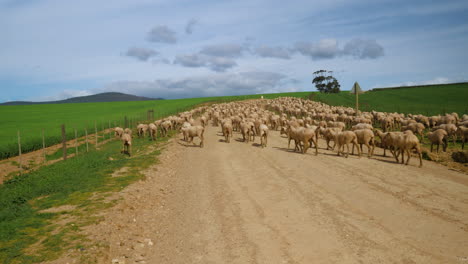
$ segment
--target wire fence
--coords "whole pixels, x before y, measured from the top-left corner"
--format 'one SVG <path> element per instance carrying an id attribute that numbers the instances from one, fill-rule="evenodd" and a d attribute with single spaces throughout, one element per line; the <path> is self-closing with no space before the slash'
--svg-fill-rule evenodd
<path id="1" fill-rule="evenodd" d="M 165 111 L 154 111 L 154 109 L 149 109 L 139 114 L 131 116 L 124 116 L 118 119 L 106 120 L 96 120 L 88 122 L 86 125 L 81 127 L 62 124 L 55 129 L 48 129 L 44 128 L 39 131 L 21 130 L 17 130 L 15 143 L 4 144 L 0 145 L 0 160 L 12 158 L 16 161 L 20 171 L 24 168 L 28 168 L 29 164 L 24 155 L 30 152 L 36 151 L 40 151 L 42 163 L 48 160 L 47 148 L 56 147 L 54 150 L 53 158 L 67 159 L 71 155 L 77 155 L 89 152 L 92 147 L 97 148 L 101 145 L 115 138 L 113 128 L 118 127 L 134 129 L 140 123 L 147 123 L 155 121 L 177 113 L 184 112 L 194 107 L 192 106 L 187 106 L 174 109 L 168 109 Z M 57 155 L 59 149 L 62 148 L 61 155 Z"/>

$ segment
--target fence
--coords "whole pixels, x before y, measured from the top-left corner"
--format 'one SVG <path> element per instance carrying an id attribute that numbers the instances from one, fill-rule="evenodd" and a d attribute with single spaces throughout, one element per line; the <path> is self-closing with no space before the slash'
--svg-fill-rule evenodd
<path id="1" fill-rule="evenodd" d="M 177 112 L 185 111 L 192 107 L 184 107 L 154 114 L 154 109 L 150 109 L 139 115 L 133 116 L 125 116 L 119 119 L 103 121 L 104 120 L 89 122 L 85 127 L 79 128 L 73 126 L 61 124 L 57 129 L 59 136 L 56 135 L 47 137 L 47 132 L 52 130 L 40 129 L 39 133 L 35 136 L 29 131 L 17 130 L 15 144 L 3 145 L 3 149 L 0 149 L 0 160 L 17 156 L 17 161 L 20 172 L 29 166 L 28 161 L 23 157 L 26 153 L 34 151 L 42 150 L 41 154 L 43 162 L 47 161 L 47 148 L 61 144 L 62 154 L 54 158 L 61 158 L 65 160 L 69 157 L 70 153 L 74 153 L 76 155 L 90 151 L 90 145 L 94 144 L 94 148 L 98 148 L 100 144 L 110 139 L 114 138 L 113 127 L 135 128 L 138 122 L 147 122 L 166 117 Z M 28 142 L 24 140 L 26 134 L 29 138 Z M 57 152 L 60 150 L 58 146 Z"/>

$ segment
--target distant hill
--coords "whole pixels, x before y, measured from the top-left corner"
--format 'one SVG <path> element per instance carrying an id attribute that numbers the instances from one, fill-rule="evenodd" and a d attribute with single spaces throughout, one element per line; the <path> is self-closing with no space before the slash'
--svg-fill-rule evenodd
<path id="1" fill-rule="evenodd" d="M 40 102 L 18 101 L 14 101 L 2 103 L 0 105 L 21 105 L 42 104 L 53 104 L 76 103 L 83 103 L 106 102 L 110 102 L 133 101 L 141 101 L 158 100 L 162 100 L 162 98 L 153 98 L 143 97 L 115 92 L 108 92 L 106 93 L 102 93 L 93 95 L 76 97 L 70 98 L 64 100 L 54 101 Z"/>

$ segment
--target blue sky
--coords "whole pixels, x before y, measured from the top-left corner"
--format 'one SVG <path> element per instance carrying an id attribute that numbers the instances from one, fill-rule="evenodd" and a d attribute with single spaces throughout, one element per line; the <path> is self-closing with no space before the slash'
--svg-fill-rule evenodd
<path id="1" fill-rule="evenodd" d="M 320 69 L 332 70 L 344 89 L 348 91 L 357 80 L 364 89 L 403 85 L 468 81 L 468 0 L 433 1 L 381 0 L 279 1 L 240 0 L 236 1 L 181 1 L 117 0 L 113 1 L 15 0 L 0 0 L 0 85 L 1 89 L 0 102 L 15 100 L 30 100 L 35 101 L 54 100 L 103 92 L 116 91 L 151 97 L 175 98 L 315 90 L 311 82 L 313 72 Z"/>

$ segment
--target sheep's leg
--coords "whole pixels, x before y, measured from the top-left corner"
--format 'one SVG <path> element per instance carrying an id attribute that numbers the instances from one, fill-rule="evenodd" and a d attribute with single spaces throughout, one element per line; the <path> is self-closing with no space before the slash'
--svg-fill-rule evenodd
<path id="1" fill-rule="evenodd" d="M 398 149 L 390 149 L 390 150 L 392 154 L 396 160 L 397 163 L 399 163 L 399 159 L 398 158 L 400 154 L 398 151 Z"/>
<path id="2" fill-rule="evenodd" d="M 315 151 L 316 149 L 315 154 L 317 157 L 318 153 L 318 140 L 317 138 L 314 142 L 315 146 Z"/>
<path id="3" fill-rule="evenodd" d="M 409 163 L 409 161 L 411 157 L 411 152 L 410 154 L 411 149 L 408 149 L 406 150 L 407 154 L 408 157 L 405 165 L 408 165 Z"/>
<path id="4" fill-rule="evenodd" d="M 349 145 L 347 142 L 346 146 L 347 148 L 347 152 L 345 157 L 348 158 L 349 154 Z M 344 151 L 344 146 L 343 149 Z"/>
<path id="5" fill-rule="evenodd" d="M 308 147 L 309 144 L 307 140 L 304 142 L 304 147 L 303 147 L 302 152 L 304 155 L 307 151 Z"/>
<path id="6" fill-rule="evenodd" d="M 353 146 L 356 145 L 356 149 L 358 150 L 358 156 L 360 159 L 362 151 L 362 146 L 361 144 L 361 149 L 359 149 L 357 143 L 353 142 Z"/>
<path id="7" fill-rule="evenodd" d="M 354 155 L 354 143 L 352 146 L 352 155 Z"/>
<path id="8" fill-rule="evenodd" d="M 371 149 L 370 145 L 366 142 L 365 144 L 368 149 L 368 156 L 370 159 L 371 153 Z M 361 148 L 361 154 L 363 152 Z"/>

